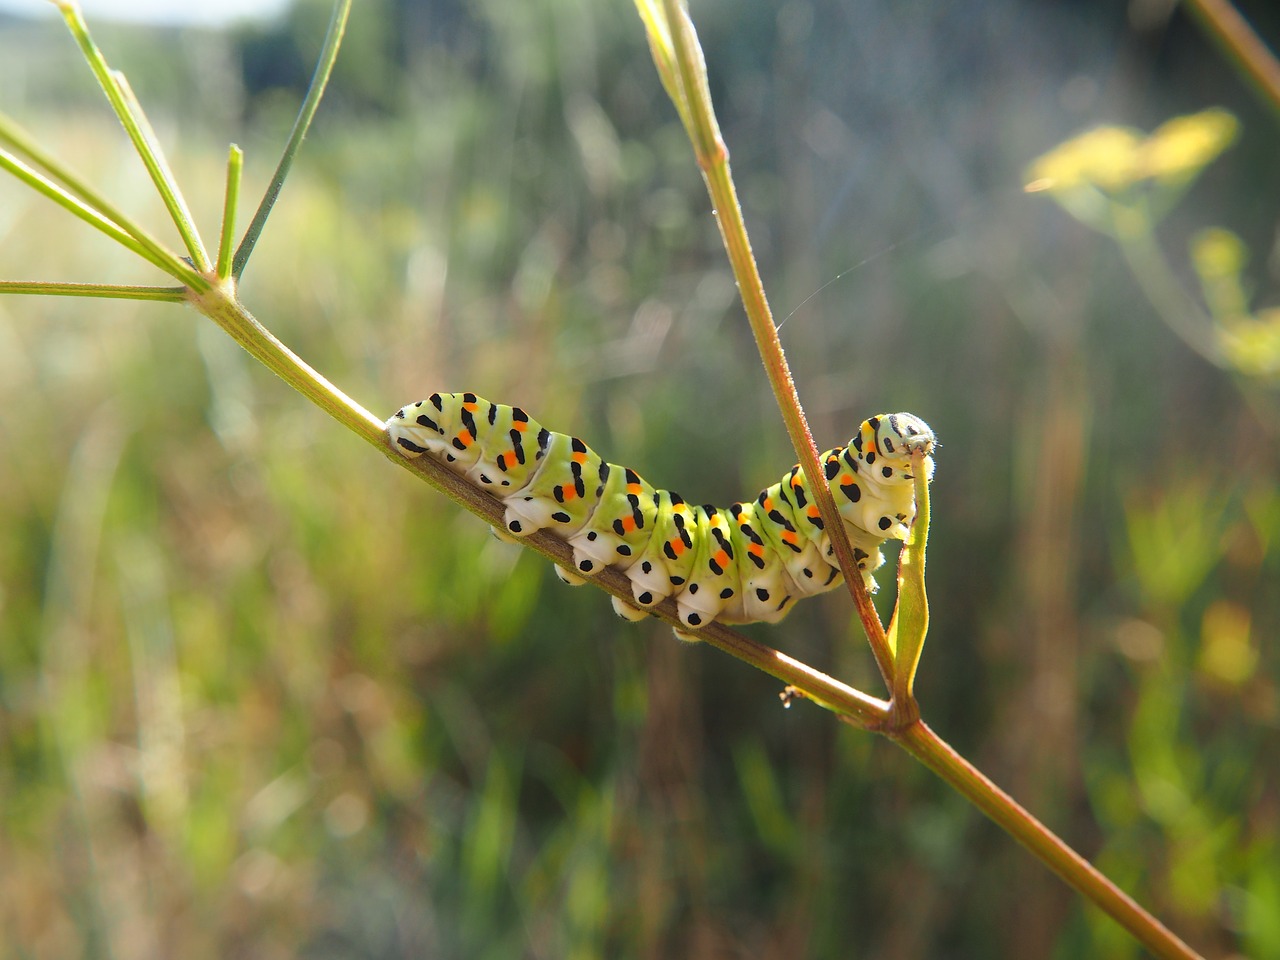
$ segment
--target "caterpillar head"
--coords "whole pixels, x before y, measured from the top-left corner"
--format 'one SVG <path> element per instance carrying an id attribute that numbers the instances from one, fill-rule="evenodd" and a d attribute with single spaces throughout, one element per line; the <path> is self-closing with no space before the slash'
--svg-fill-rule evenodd
<path id="1" fill-rule="evenodd" d="M 924 421 L 909 413 L 902 412 L 894 414 L 882 414 L 865 421 L 862 426 L 859 448 L 863 459 L 874 465 L 887 481 L 895 476 L 909 479 L 911 458 L 914 453 L 924 454 L 925 479 L 931 479 L 934 467 L 931 454 L 937 442 L 932 430 Z M 871 454 L 878 456 L 879 462 L 872 458 Z"/>

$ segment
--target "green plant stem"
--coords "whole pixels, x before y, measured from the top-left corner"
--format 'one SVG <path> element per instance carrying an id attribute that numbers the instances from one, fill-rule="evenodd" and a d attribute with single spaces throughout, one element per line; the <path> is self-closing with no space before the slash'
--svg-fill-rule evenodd
<path id="1" fill-rule="evenodd" d="M 335 0 L 334 10 L 311 83 L 277 167 L 249 226 L 234 254 L 231 273 L 237 280 L 241 277 L 254 248 L 259 238 L 323 96 L 344 35 L 352 0 Z"/>
<path id="2" fill-rule="evenodd" d="M 66 166 L 42 149 L 6 117 L 0 114 L 0 142 L 8 143 L 46 172 L 40 173 L 5 150 L 0 150 L 0 166 L 70 212 L 124 245 L 165 272 L 189 283 L 203 283 L 201 276 L 186 263 L 171 255 L 165 246 L 135 224 Z"/>
<path id="3" fill-rule="evenodd" d="M 231 274 L 233 241 L 236 213 L 242 177 L 244 153 L 237 145 L 232 144 L 229 150 L 223 211 L 216 274 L 220 280 L 226 280 Z"/>
<path id="4" fill-rule="evenodd" d="M 26 182 L 103 230 L 123 245 L 171 273 L 174 262 L 182 265 L 182 278 L 191 280 L 188 289 L 77 284 L 0 282 L 0 292 L 110 297 L 172 301 L 185 300 L 216 323 L 251 355 L 321 409 L 400 466 L 419 475 L 457 503 L 495 525 L 502 523 L 503 505 L 430 457 L 408 460 L 390 449 L 383 422 L 322 376 L 258 322 L 235 297 L 235 279 L 221 275 L 217 284 L 193 271 L 162 247 L 154 254 L 123 229 L 15 159 L 12 170 Z M 867 729 L 882 729 L 891 721 L 890 705 L 847 686 L 790 657 L 714 622 L 696 633 L 700 639 L 780 679 L 812 701 L 841 715 L 846 721 Z M 571 547 L 548 532 L 538 532 L 523 542 L 562 566 L 572 566 Z M 233 147 L 228 166 L 228 185 L 219 255 L 220 270 L 225 264 L 226 235 L 239 179 L 240 152 Z M 624 573 L 607 568 L 595 581 L 609 593 L 629 601 L 631 586 Z M 336 10 L 329 37 L 336 46 L 350 3 L 346 0 Z M 682 630 L 674 602 L 666 600 L 654 614 Z M 252 228 L 235 256 L 241 267 L 257 234 Z M 286 170 L 306 125 L 300 121 L 282 167 Z M 317 98 L 328 68 L 316 70 L 320 81 L 312 86 Z M 269 201 L 259 208 L 259 221 L 264 220 Z M 325 46 L 329 60 L 336 50 Z M 72 8 L 72 21 L 79 12 Z"/>
<path id="5" fill-rule="evenodd" d="M 814 500 L 887 688 L 894 690 L 894 658 L 883 627 L 866 588 L 819 460 L 819 453 L 806 420 L 776 328 L 750 244 L 728 161 L 728 153 L 719 132 L 710 98 L 701 51 L 691 22 L 680 0 L 662 0 L 673 45 L 680 92 L 687 111 L 689 133 L 760 355 L 790 438 Z"/>
<path id="6" fill-rule="evenodd" d="M 131 223 L 126 221 L 117 222 L 70 193 L 62 186 L 32 168 L 6 151 L 0 149 L 0 168 L 5 169 L 40 193 L 168 274 L 197 289 L 208 289 L 209 283 L 201 275 Z"/>
<path id="7" fill-rule="evenodd" d="M 966 760 L 921 721 L 888 735 L 971 802 L 1076 890 L 1112 917 L 1157 956 L 1169 960 L 1202 960 L 1199 954 L 1166 927 Z"/>
<path id="8" fill-rule="evenodd" d="M 64 163 L 45 150 L 9 117 L 0 113 L 0 143 L 7 144 L 72 194 L 106 218 L 117 224 L 124 224 L 128 218 L 93 187 Z M 158 241 L 153 241 L 157 248 L 161 247 Z"/>
<path id="9" fill-rule="evenodd" d="M 1280 111 L 1280 63 L 1246 21 L 1228 0 L 1186 0 L 1186 5 L 1207 31 L 1224 49 L 1230 59 L 1234 61 L 1274 109 Z"/>
<path id="10" fill-rule="evenodd" d="M 163 157 L 150 126 L 122 74 L 112 70 L 93 40 L 78 4 L 70 0 L 55 0 L 73 36 L 108 100 L 143 162 L 187 248 L 198 274 L 210 270 L 209 260 L 179 188 Z"/>
<path id="11" fill-rule="evenodd" d="M 139 138 L 135 144 L 156 188 L 183 240 L 192 261 L 198 270 L 206 273 L 211 267 L 211 262 L 190 210 L 174 176 L 153 129 L 124 74 L 113 69 L 111 77 L 128 109 Z"/>
<path id="12" fill-rule="evenodd" d="M 0 281 L 0 294 L 88 297 L 181 303 L 187 300 L 188 290 L 182 287 L 167 287 L 51 282 Z"/>
<path id="13" fill-rule="evenodd" d="M 235 299 L 231 281 L 227 281 L 203 294 L 192 293 L 188 299 L 197 309 L 216 323 L 249 353 L 296 390 L 358 436 L 389 454 L 383 423 L 347 395 L 299 357 L 262 325 Z"/>
<path id="14" fill-rule="evenodd" d="M 1229 366 L 1210 334 L 1211 322 L 1198 308 L 1192 298 L 1186 293 L 1160 248 L 1152 231 L 1146 226 L 1125 229 L 1118 226 L 1114 233 L 1123 257 L 1146 297 L 1169 328 L 1193 350 L 1220 368 Z"/>

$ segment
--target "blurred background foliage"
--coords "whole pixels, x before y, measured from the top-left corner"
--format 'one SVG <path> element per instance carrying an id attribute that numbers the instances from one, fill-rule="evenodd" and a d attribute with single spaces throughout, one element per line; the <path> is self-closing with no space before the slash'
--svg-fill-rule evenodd
<path id="1" fill-rule="evenodd" d="M 482 525 L 342 433 L 191 312 L 170 306 L 6 297 L 0 321 L 0 957 L 1132 957 L 1135 944 L 903 754 L 804 705 L 781 710 L 776 683 L 708 650 L 677 645 L 661 624 L 622 625 L 599 592 L 563 588 L 539 558 L 491 540 Z M 1028 163 L 1078 131 L 1105 122 L 1151 131 L 1170 117 L 1220 105 L 1239 118 L 1238 139 L 1158 225 L 1180 298 L 1199 295 L 1187 244 L 1217 224 L 1253 255 L 1238 294 L 1273 308 L 1278 270 L 1277 120 L 1181 12 L 1157 1 L 898 4 L 875 0 L 702 1 L 693 4 L 753 240 L 815 434 L 830 447 L 873 411 L 911 409 L 941 436 L 930 566 L 934 626 L 916 687 L 932 726 L 1207 955 L 1280 956 L 1280 767 L 1277 630 L 1280 613 L 1280 414 L 1273 380 L 1206 361 L 1163 325 L 1112 241 L 1020 190 Z M 332 90 L 241 289 L 249 308 L 315 366 L 376 412 L 439 390 L 469 389 L 513 403 L 695 500 L 729 502 L 772 481 L 793 461 L 746 329 L 687 141 L 662 93 L 629 2 L 366 0 L 358 4 Z M 149 109 L 201 223 L 216 232 L 227 140 L 247 148 L 247 196 L 264 186 L 312 67 L 330 7 L 304 0 L 281 23 L 212 33 L 98 25 L 98 40 Z M 164 216 L 69 39 L 55 22 L 0 21 L 2 107 L 129 209 Z M 5 278 L 155 282 L 155 276 L 9 180 L 0 184 L 0 272 Z M 846 597 L 836 592 L 753 635 L 876 693 L 879 685 Z M 1264 0 L 1240 5 L 1275 48 L 1280 14 Z"/>

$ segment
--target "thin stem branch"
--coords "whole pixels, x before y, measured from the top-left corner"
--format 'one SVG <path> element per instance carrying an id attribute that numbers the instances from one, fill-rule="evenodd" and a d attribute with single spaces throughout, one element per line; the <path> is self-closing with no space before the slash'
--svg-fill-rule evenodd
<path id="1" fill-rule="evenodd" d="M 971 802 L 1076 890 L 1107 913 L 1157 956 L 1169 960 L 1201 960 L 1200 955 L 1136 902 L 965 759 L 921 721 L 889 736 Z"/>
<path id="2" fill-rule="evenodd" d="M 30 135 L 7 116 L 0 114 L 0 144 L 6 144 L 78 198 L 110 220 L 120 224 L 127 219 L 113 204 L 64 162 L 55 157 L 38 144 Z"/>
<path id="3" fill-rule="evenodd" d="M 1117 230 L 1114 234 L 1123 257 L 1146 297 L 1169 328 L 1193 350 L 1218 367 L 1228 367 L 1220 349 L 1211 336 L 1212 322 L 1197 306 L 1193 298 L 1187 293 L 1162 252 L 1151 229 L 1145 226 L 1140 229 Z"/>
<path id="4" fill-rule="evenodd" d="M 110 299 L 125 299 L 143 301 L 182 303 L 186 301 L 188 294 L 187 288 L 80 283 L 11 281 L 0 281 L 0 294 L 87 297 Z"/>
<path id="5" fill-rule="evenodd" d="M 1248 23 L 1228 0 L 1186 0 L 1188 7 L 1207 31 L 1224 49 L 1228 55 L 1240 68 L 1274 109 L 1280 110 L 1280 63 Z"/>
<path id="6" fill-rule="evenodd" d="M 236 250 L 232 264 L 232 275 L 238 280 L 242 275 L 254 248 L 259 238 L 323 96 L 339 50 L 353 0 L 337 0 L 318 62 L 310 86 L 274 174 L 245 234 Z"/>
<path id="7" fill-rule="evenodd" d="M 689 133 L 755 340 L 790 438 L 809 487 L 887 688 L 893 690 L 894 662 L 885 632 L 870 598 L 819 460 L 819 453 L 806 420 L 775 325 L 751 247 L 728 162 L 728 153 L 719 132 L 709 94 L 702 54 L 694 30 L 681 0 L 663 0 L 678 72 L 680 92 L 686 109 L 681 111 Z"/>
<path id="8" fill-rule="evenodd" d="M 242 179 L 244 153 L 237 145 L 232 144 L 229 150 L 225 188 L 223 216 L 221 225 L 218 257 L 216 274 L 221 281 L 227 279 L 231 273 L 233 243 L 235 219 Z"/>
<path id="9" fill-rule="evenodd" d="M 113 69 L 111 76 L 129 112 L 133 128 L 138 132 L 135 145 L 170 216 L 184 242 L 193 263 L 200 272 L 207 272 L 212 265 L 190 210 L 151 125 L 124 74 Z M 126 124 L 132 137 L 134 131 Z"/>
<path id="10" fill-rule="evenodd" d="M 138 225 L 62 161 L 45 150 L 8 117 L 0 113 L 0 143 L 6 143 L 43 172 L 31 171 L 46 178 L 64 196 L 69 196 L 83 208 L 89 209 L 127 235 L 139 246 L 125 244 L 167 273 L 187 282 L 200 276 L 191 267 L 171 255 L 165 246 Z M 14 166 L 22 162 L 0 149 L 0 164 L 20 176 Z M 37 188 L 60 204 L 80 216 L 76 208 L 43 189 Z M 150 256 L 140 248 L 150 252 Z"/>
<path id="11" fill-rule="evenodd" d="M 658 20 L 653 0 L 637 0 L 659 71 L 686 126 L 712 200 L 722 234 L 769 378 L 812 491 L 837 551 L 849 548 L 819 465 L 817 451 L 805 423 L 754 262 L 729 171 L 727 153 L 716 126 L 694 31 L 680 0 L 662 0 L 670 40 L 653 29 Z M 903 660 L 895 664 L 893 653 L 850 556 L 840 561 L 885 679 L 893 695 L 890 722 L 883 730 L 1005 829 L 1089 899 L 1108 912 L 1162 958 L 1196 958 L 1193 951 L 948 746 L 916 718 L 909 678 L 899 676 L 907 659 L 917 659 L 919 651 L 903 651 Z"/>
<path id="12" fill-rule="evenodd" d="M 299 357 L 265 327 L 241 304 L 235 299 L 232 281 L 228 280 L 204 293 L 191 293 L 187 299 L 193 306 L 220 326 L 250 354 L 305 397 L 363 439 L 390 454 L 383 423 Z"/>
<path id="13" fill-rule="evenodd" d="M 70 0 L 55 0 L 73 36 L 108 100 L 148 171 L 191 256 L 197 276 L 209 270 L 210 263 L 179 188 L 156 142 L 151 127 L 122 74 L 111 69 L 93 40 L 78 4 Z"/>
<path id="14" fill-rule="evenodd" d="M 197 289 L 208 289 L 209 283 L 190 267 L 149 237 L 139 237 L 136 230 L 130 230 L 108 218 L 62 187 L 6 151 L 0 149 L 0 166 L 51 200 L 170 275 Z"/>

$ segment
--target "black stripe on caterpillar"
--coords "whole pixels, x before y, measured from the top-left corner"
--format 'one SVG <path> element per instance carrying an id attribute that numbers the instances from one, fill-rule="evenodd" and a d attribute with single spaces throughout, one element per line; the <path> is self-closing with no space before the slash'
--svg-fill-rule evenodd
<path id="1" fill-rule="evenodd" d="M 574 571 L 557 568 L 565 582 L 581 583 L 608 565 L 625 573 L 631 582 L 635 607 L 614 598 L 614 609 L 625 619 L 636 620 L 665 597 L 674 597 L 681 622 L 692 629 L 712 623 L 776 622 L 786 615 L 795 600 L 830 590 L 842 581 L 824 525 L 798 465 L 753 500 L 724 507 L 690 505 L 674 492 L 656 489 L 630 468 L 605 462 L 580 439 L 546 429 L 520 408 L 492 403 L 472 393 L 436 394 L 402 408 L 385 423 L 391 447 L 408 458 L 429 455 L 497 497 L 505 506 L 505 535 L 518 538 L 546 528 L 573 548 Z M 824 452 L 820 460 L 868 588 L 876 589 L 872 574 L 884 561 L 879 547 L 885 539 L 904 539 L 915 515 L 911 454 L 922 452 L 926 479 L 932 479 L 934 436 L 928 425 L 911 414 L 897 413 L 868 418 L 846 446 Z"/>

